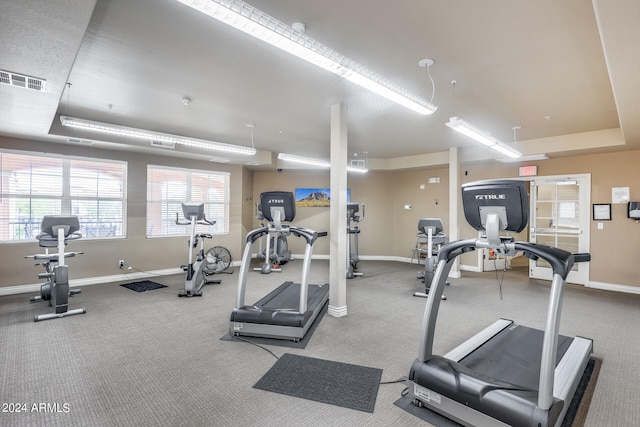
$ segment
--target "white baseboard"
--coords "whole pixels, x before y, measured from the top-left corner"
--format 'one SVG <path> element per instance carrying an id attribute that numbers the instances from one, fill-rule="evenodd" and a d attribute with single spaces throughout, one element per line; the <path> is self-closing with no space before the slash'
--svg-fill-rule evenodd
<path id="1" fill-rule="evenodd" d="M 481 268 L 477 266 L 471 265 L 466 265 L 460 264 L 459 266 L 459 270 L 464 271 L 478 272 L 482 272 Z"/>
<path id="2" fill-rule="evenodd" d="M 73 279 L 69 280 L 69 286 L 73 288 L 129 280 L 148 279 L 154 277 L 178 274 L 185 272 L 180 268 L 173 268 L 169 269 L 157 270 L 142 272 L 138 271 L 129 273 L 125 272 L 119 274 L 106 276 L 101 276 L 79 279 Z M 4 287 L 0 287 L 0 296 L 25 293 L 39 292 L 44 281 L 39 283 Z"/>
<path id="3" fill-rule="evenodd" d="M 154 277 L 178 274 L 183 273 L 182 268 L 165 269 L 148 271 L 124 272 L 119 274 L 106 276 L 99 276 L 88 278 L 69 280 L 70 287 L 79 287 L 128 280 L 146 279 Z M 610 291 L 633 294 L 640 294 L 640 287 L 602 282 L 590 281 L 584 287 Z M 40 291 L 40 287 L 43 282 L 37 283 L 4 287 L 0 287 L 0 296 L 27 293 L 34 293 Z M 360 260 L 381 261 L 393 261 L 411 263 L 411 258 L 405 257 L 371 256 L 362 256 Z M 346 316 L 347 307 L 335 307 L 329 306 L 329 314 L 336 317 Z M 459 271 L 482 272 L 477 266 L 459 264 Z M 329 255 L 314 255 L 312 259 L 318 259 L 329 260 Z M 459 272 L 450 274 L 449 277 L 456 278 L 460 278 L 462 274 Z M 240 267 L 240 261 L 233 261 L 232 267 Z M 302 259 L 304 255 L 294 255 L 294 258 Z"/>
<path id="4" fill-rule="evenodd" d="M 607 283 L 601 282 L 589 281 L 585 286 L 585 287 L 598 289 L 611 291 L 618 292 L 634 294 L 640 294 L 640 287 Z"/>
<path id="5" fill-rule="evenodd" d="M 164 276 L 184 273 L 183 268 L 175 268 L 146 271 L 134 271 L 126 270 L 122 273 L 114 275 L 90 277 L 91 278 L 73 279 L 69 280 L 69 286 L 73 288 L 129 280 L 147 279 L 160 276 Z M 0 296 L 27 293 L 36 293 L 40 291 L 40 286 L 45 282 L 32 284 L 20 285 L 5 287 L 0 287 Z M 238 267 L 240 264 L 239 260 L 232 262 L 232 267 Z"/>

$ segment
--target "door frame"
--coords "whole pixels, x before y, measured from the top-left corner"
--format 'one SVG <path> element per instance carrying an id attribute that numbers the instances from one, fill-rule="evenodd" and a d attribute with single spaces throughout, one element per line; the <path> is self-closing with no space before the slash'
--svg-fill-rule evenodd
<path id="1" fill-rule="evenodd" d="M 590 230 L 591 208 L 591 174 L 585 174 L 542 176 L 529 177 L 528 182 L 548 182 L 575 181 L 579 183 L 579 209 L 578 252 L 590 252 Z M 579 263 L 576 271 L 571 271 L 567 278 L 567 282 L 584 285 L 589 284 L 589 263 Z M 529 277 L 537 279 L 548 280 L 552 280 L 552 273 L 550 268 L 540 267 L 536 266 L 534 261 L 530 259 L 529 266 Z M 535 215 L 534 190 L 530 188 L 530 205 L 529 234 L 528 239 L 530 242 L 534 239 L 535 229 Z"/>

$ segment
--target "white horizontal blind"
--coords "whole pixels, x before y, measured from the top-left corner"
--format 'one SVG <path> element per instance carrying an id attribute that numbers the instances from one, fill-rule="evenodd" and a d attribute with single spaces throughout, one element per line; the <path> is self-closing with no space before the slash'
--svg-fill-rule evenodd
<path id="1" fill-rule="evenodd" d="M 126 236 L 126 162 L 120 162 L 17 152 L 0 151 L 0 241 L 4 242 L 34 240 L 40 231 L 40 224 L 43 216 L 59 214 L 79 216 L 83 238 L 117 238 Z"/>
<path id="2" fill-rule="evenodd" d="M 183 222 L 181 202 L 193 202 L 204 203 L 206 219 L 217 222 L 213 227 L 198 226 L 198 230 L 216 234 L 229 234 L 229 173 L 225 172 L 197 170 L 150 165 L 147 168 L 147 237 L 154 237 L 184 235 L 188 235 L 188 228 L 182 225 L 176 225 L 176 213 Z"/>

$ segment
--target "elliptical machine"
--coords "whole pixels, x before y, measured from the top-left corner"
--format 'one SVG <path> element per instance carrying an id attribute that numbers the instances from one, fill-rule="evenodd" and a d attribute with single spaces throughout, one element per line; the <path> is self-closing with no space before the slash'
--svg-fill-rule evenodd
<path id="1" fill-rule="evenodd" d="M 37 274 L 40 279 L 46 278 L 47 282 L 40 287 L 40 295 L 29 298 L 31 302 L 42 301 L 49 301 L 49 305 L 54 308 L 54 312 L 34 316 L 34 322 L 86 313 L 86 308 L 68 310 L 68 296 L 81 293 L 80 289 L 69 290 L 68 267 L 65 263 L 65 258 L 71 258 L 84 252 L 64 252 L 67 241 L 80 239 L 83 235 L 77 231 L 80 229 L 78 216 L 45 215 L 41 223 L 41 233 L 36 236 L 40 247 L 45 247 L 45 253 L 26 256 L 25 258 L 41 261 L 46 273 Z M 49 248 L 56 247 L 59 251 L 55 254 L 49 254 Z"/>
<path id="2" fill-rule="evenodd" d="M 358 203 L 352 202 L 347 202 L 347 222 L 348 220 L 347 229 L 347 254 L 348 258 L 347 267 L 347 272 L 346 279 L 352 279 L 356 276 L 362 276 L 363 272 L 356 272 L 358 263 L 360 260 L 358 250 L 358 238 L 360 231 L 358 223 L 364 220 L 365 214 L 365 205 L 362 203 L 362 216 L 358 216 L 359 208 Z M 351 241 L 353 235 L 353 245 Z M 351 248 L 353 248 L 353 253 L 351 252 Z"/>
<path id="3" fill-rule="evenodd" d="M 282 272 L 281 266 L 294 258 L 288 248 L 287 236 L 291 235 L 288 227 L 282 227 L 281 223 L 273 224 L 270 223 L 270 233 L 263 237 L 260 241 L 260 245 L 257 257 L 264 258 L 263 266 L 254 268 L 254 271 L 259 271 L 263 274 L 268 274 L 272 272 Z M 261 226 L 264 227 L 264 216 L 261 207 L 261 203 L 256 204 L 257 213 L 256 216 L 261 222 Z M 262 252 L 262 239 L 266 240 L 266 249 Z"/>
<path id="4" fill-rule="evenodd" d="M 204 211 L 204 204 L 183 202 L 182 206 L 184 221 L 180 221 L 177 212 L 175 224 L 180 225 L 190 225 L 190 230 L 188 264 L 180 266 L 186 273 L 185 284 L 184 291 L 178 294 L 179 297 L 198 297 L 202 296 L 202 287 L 206 284 L 220 284 L 222 280 L 209 280 L 207 276 L 211 274 L 207 268 L 206 258 L 204 250 L 204 240 L 214 237 L 208 233 L 196 233 L 196 224 L 213 226 L 216 222 L 207 220 Z M 202 239 L 195 262 L 193 262 L 193 249 L 197 248 L 199 239 Z"/>

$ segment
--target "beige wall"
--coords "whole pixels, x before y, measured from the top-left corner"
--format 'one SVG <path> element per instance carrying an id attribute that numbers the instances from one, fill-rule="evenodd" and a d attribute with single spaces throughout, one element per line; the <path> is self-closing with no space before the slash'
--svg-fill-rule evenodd
<path id="1" fill-rule="evenodd" d="M 418 220 L 423 217 L 438 217 L 443 220 L 445 231 L 449 229 L 448 218 L 448 167 L 419 170 L 386 172 L 371 172 L 366 175 L 349 175 L 349 187 L 351 191 L 351 200 L 366 204 L 366 219 L 360 226 L 360 255 L 409 258 L 415 244 Z M 639 274 L 635 271 L 636 253 L 640 246 L 640 224 L 626 218 L 626 205 L 612 205 L 612 221 L 605 222 L 603 230 L 598 230 L 595 222 L 591 221 L 590 242 L 592 258 L 590 269 L 590 281 L 618 285 L 640 287 Z M 569 157 L 526 163 L 538 166 L 538 176 L 545 176 L 569 174 L 591 174 L 591 203 L 611 203 L 611 187 L 630 187 L 631 200 L 640 200 L 640 185 L 635 171 L 640 163 L 640 151 L 621 152 Z M 272 190 L 294 191 L 298 187 L 326 187 L 330 181 L 328 173 L 285 172 L 263 172 L 254 174 L 254 199 L 261 191 Z M 520 164 L 506 164 L 493 162 L 488 164 L 462 165 L 460 172 L 460 184 L 479 180 L 501 178 L 517 178 Z M 329 230 L 329 213 L 321 208 L 298 208 L 297 224 L 320 230 Z M 467 225 L 461 210 L 458 215 L 460 238 L 472 238 L 477 236 L 477 232 Z M 314 254 L 328 254 L 328 241 L 320 241 L 314 250 Z M 470 253 L 462 256 L 462 264 L 476 265 L 476 253 Z M 428 177 L 440 177 L 440 184 L 427 184 Z M 515 236 L 519 240 L 527 240 L 527 230 Z M 301 253 L 302 248 L 291 244 L 295 253 Z M 411 210 L 403 210 L 405 204 L 413 205 Z M 425 184 L 425 190 L 420 189 L 420 184 Z"/>
<path id="2" fill-rule="evenodd" d="M 119 274 L 117 259 L 123 259 L 139 270 L 171 269 L 186 262 L 185 238 L 147 239 L 145 235 L 146 164 L 156 164 L 231 172 L 230 234 L 226 236 L 216 236 L 214 244 L 228 247 L 235 261 L 241 258 L 246 233 L 258 226 L 254 206 L 261 192 L 271 190 L 293 191 L 302 187 L 329 187 L 329 173 L 321 171 L 299 172 L 274 172 L 250 171 L 241 167 L 143 154 L 94 149 L 94 148 L 26 141 L 0 137 L 0 147 L 4 148 L 123 160 L 128 161 L 128 230 L 126 239 L 110 240 L 80 240 L 68 249 L 83 250 L 86 254 L 70 262 L 72 279 Z M 373 171 L 366 175 L 349 174 L 348 181 L 352 201 L 366 205 L 366 219 L 360 225 L 360 255 L 367 256 L 410 258 L 415 243 L 418 220 L 423 217 L 440 217 L 448 230 L 448 167 L 417 170 Z M 640 224 L 626 218 L 626 205 L 612 205 L 613 220 L 605 222 L 604 230 L 598 230 L 595 222 L 591 222 L 591 252 L 590 281 L 640 287 L 640 281 L 634 267 L 640 239 Z M 586 173 L 592 174 L 592 203 L 611 203 L 611 187 L 630 187 L 631 200 L 640 200 L 640 191 L 636 170 L 640 160 L 640 151 L 622 152 L 560 158 L 530 163 L 538 165 L 538 176 Z M 31 243 L 0 244 L 0 287 L 36 283 L 39 269 L 23 256 L 39 251 L 38 245 Z M 460 183 L 491 178 L 513 178 L 518 176 L 518 164 L 489 163 L 461 166 Z M 325 208 L 298 208 L 295 224 L 321 231 L 329 231 L 329 210 Z M 474 237 L 477 233 L 465 224 L 463 214 L 459 211 L 460 238 Z M 329 239 L 319 239 L 313 254 L 329 255 Z M 290 239 L 289 246 L 294 253 L 303 253 L 302 239 Z M 440 177 L 440 184 L 427 184 L 428 177 Z M 404 204 L 411 204 L 411 210 L 403 210 Z"/>
<path id="3" fill-rule="evenodd" d="M 348 174 L 348 186 L 350 190 L 350 201 L 365 205 L 365 220 L 360 223 L 359 247 L 361 255 L 382 257 L 397 256 L 409 258 L 415 244 L 418 219 L 424 217 L 442 217 L 446 227 L 448 200 L 448 180 L 447 169 L 406 172 L 370 172 L 366 175 Z M 316 187 L 329 187 L 329 172 L 299 172 L 284 171 L 280 172 L 254 172 L 254 200 L 258 201 L 260 192 L 276 190 L 295 192 L 295 188 Z M 294 224 L 320 231 L 329 231 L 329 208 L 297 208 Z M 319 239 L 314 248 L 314 255 L 329 255 L 329 239 Z M 300 254 L 304 251 L 303 243 L 290 238 L 288 247 L 295 253 Z M 440 184 L 426 184 L 429 176 L 441 176 Z M 412 204 L 412 209 L 408 211 L 403 209 L 404 204 Z M 420 184 L 425 184 L 425 191 L 419 189 Z M 256 227 L 258 222 L 254 221 Z"/>
<path id="4" fill-rule="evenodd" d="M 410 258 L 416 243 L 417 226 L 420 218 L 441 218 L 446 233 L 449 228 L 449 181 L 448 168 L 438 168 L 423 170 L 398 172 L 390 174 L 393 184 L 389 194 L 393 194 L 392 215 L 394 246 L 394 256 Z M 427 183 L 429 177 L 438 177 L 441 182 L 432 184 Z M 411 210 L 404 210 L 404 204 L 411 204 Z M 424 189 L 419 188 L 424 184 Z"/>
<path id="5" fill-rule="evenodd" d="M 266 191 L 288 191 L 295 192 L 295 188 L 326 188 L 330 187 L 329 174 L 323 171 L 297 172 L 284 171 L 280 172 L 253 172 L 253 202 L 259 203 L 259 194 Z M 329 208 L 296 208 L 296 217 L 293 224 L 319 231 L 329 231 Z M 304 254 L 304 240 L 300 238 L 288 238 L 289 250 L 295 254 Z M 322 254 L 327 255 L 329 251 L 329 238 L 320 238 L 314 246 L 314 254 Z M 257 228 L 260 222 L 253 216 L 253 228 Z M 257 242 L 254 250 L 257 251 Z"/>
<path id="6" fill-rule="evenodd" d="M 229 249 L 234 259 L 240 259 L 243 236 L 243 209 L 252 205 L 241 197 L 245 191 L 242 167 L 218 164 L 207 161 L 198 161 L 128 152 L 122 152 L 61 144 L 51 144 L 0 137 L 0 148 L 120 160 L 128 161 L 127 194 L 127 236 L 123 239 L 96 240 L 82 239 L 68 244 L 68 250 L 82 251 L 86 253 L 68 261 L 71 279 L 79 279 L 122 274 L 117 266 L 118 260 L 123 259 L 137 271 L 144 271 L 175 268 L 187 262 L 186 237 L 147 239 L 146 234 L 146 169 L 148 164 L 163 165 L 208 170 L 226 171 L 230 173 L 231 192 L 230 211 L 230 231 L 228 235 L 214 237 L 210 245 L 220 245 Z M 24 259 L 25 255 L 41 253 L 42 249 L 34 242 L 0 244 L 0 287 L 39 283 L 37 275 L 42 271 L 41 267 L 35 267 L 33 261 Z"/>
<path id="7" fill-rule="evenodd" d="M 628 219 L 626 212 L 627 204 L 613 204 L 612 209 L 612 221 L 604 221 L 604 230 L 598 230 L 596 222 L 590 220 L 590 251 L 592 258 L 590 265 L 590 281 L 629 286 L 640 287 L 640 276 L 634 266 L 637 261 L 637 253 L 640 248 L 640 224 Z M 640 161 L 640 150 L 598 154 L 583 156 L 568 157 L 528 163 L 538 165 L 538 176 L 547 176 L 573 174 L 591 174 L 591 203 L 611 203 L 611 192 L 613 187 L 629 187 L 631 201 L 640 201 L 640 179 L 637 172 Z M 496 163 L 491 165 L 471 165 L 462 167 L 461 183 L 484 179 L 505 177 L 512 178 L 518 176 L 518 164 L 505 165 Z M 460 237 L 470 237 L 475 232 L 465 224 L 465 234 Z M 460 216 L 460 224 L 464 224 L 464 217 Z"/>

